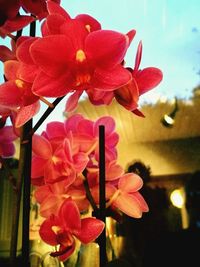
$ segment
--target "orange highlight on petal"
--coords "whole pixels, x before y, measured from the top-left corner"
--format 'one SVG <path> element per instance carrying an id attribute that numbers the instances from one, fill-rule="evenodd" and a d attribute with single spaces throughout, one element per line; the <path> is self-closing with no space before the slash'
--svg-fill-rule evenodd
<path id="1" fill-rule="evenodd" d="M 16 86 L 21 89 L 22 88 L 24 87 L 24 82 L 22 80 L 18 79 L 16 79 L 15 82 Z"/>
<path id="2" fill-rule="evenodd" d="M 76 53 L 76 60 L 79 62 L 83 62 L 86 58 L 84 51 L 80 49 L 80 51 L 79 49 Z"/>
<path id="3" fill-rule="evenodd" d="M 85 28 L 86 28 L 88 32 L 91 32 L 91 27 L 88 23 L 86 26 L 85 24 Z"/>

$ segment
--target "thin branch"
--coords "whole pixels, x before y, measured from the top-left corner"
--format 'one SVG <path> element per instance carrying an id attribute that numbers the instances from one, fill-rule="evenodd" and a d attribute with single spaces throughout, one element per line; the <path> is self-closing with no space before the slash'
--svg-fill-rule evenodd
<path id="1" fill-rule="evenodd" d="M 65 96 L 58 98 L 52 103 L 53 106 L 52 107 L 48 107 L 41 117 L 40 118 L 32 129 L 30 133 L 28 134 L 32 136 L 35 133 L 45 120 L 51 113 L 60 102 L 64 97 Z"/>
<path id="2" fill-rule="evenodd" d="M 87 198 L 89 201 L 92 207 L 95 214 L 98 213 L 98 208 L 94 200 L 90 190 L 89 185 L 87 178 L 87 176 L 84 172 L 86 171 L 83 172 L 85 178 L 83 182 Z"/>

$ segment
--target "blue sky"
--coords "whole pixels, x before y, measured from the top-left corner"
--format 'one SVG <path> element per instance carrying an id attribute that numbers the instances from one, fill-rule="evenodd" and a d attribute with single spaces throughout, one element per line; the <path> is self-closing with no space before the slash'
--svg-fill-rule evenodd
<path id="1" fill-rule="evenodd" d="M 188 99 L 192 95 L 192 91 L 200 82 L 200 0 L 194 0 L 125 0 L 121 1 L 111 0 L 62 0 L 61 5 L 66 9 L 69 14 L 73 17 L 81 13 L 86 13 L 92 15 L 102 24 L 102 28 L 107 29 L 116 30 L 125 33 L 134 28 L 137 33 L 130 47 L 126 57 L 127 66 L 133 66 L 137 45 L 141 39 L 143 43 L 143 56 L 141 64 L 141 68 L 152 66 L 160 68 L 163 72 L 164 78 L 161 84 L 153 90 L 148 93 L 141 98 L 140 103 L 154 103 L 163 97 L 169 100 L 176 96 L 182 99 Z M 8 44 L 7 40 L 0 39 L 0 44 Z M 4 81 L 0 74 L 0 82 Z M 2 73 L 2 64 L 0 70 Z"/>

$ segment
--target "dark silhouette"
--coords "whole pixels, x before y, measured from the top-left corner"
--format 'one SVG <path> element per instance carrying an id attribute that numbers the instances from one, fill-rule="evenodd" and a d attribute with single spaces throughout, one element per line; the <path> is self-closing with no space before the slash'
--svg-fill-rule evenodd
<path id="1" fill-rule="evenodd" d="M 166 232 L 155 239 L 154 242 L 149 242 L 149 243 L 146 249 L 144 260 L 144 267 L 148 266 L 152 266 L 156 267 L 161 266 L 180 267 L 184 266 L 193 267 L 200 266 L 199 259 L 200 237 L 200 171 L 196 171 L 191 177 L 185 185 L 186 199 L 186 207 L 188 212 L 189 220 L 189 227 L 186 229 L 181 229 L 177 231 L 171 232 Z"/>
<path id="2" fill-rule="evenodd" d="M 137 161 L 128 167 L 128 172 L 132 172 L 138 174 L 143 180 L 144 184 L 140 191 L 144 198 L 148 204 L 149 208 L 149 212 L 143 213 L 142 218 L 138 219 L 127 217 L 129 216 L 124 216 L 124 223 L 123 223 L 125 239 L 125 243 L 123 251 L 121 257 L 126 258 L 133 266 L 143 267 L 144 252 L 146 249 L 146 245 L 158 236 L 159 236 L 161 232 L 166 231 L 167 227 L 166 212 L 168 208 L 168 198 L 165 189 L 159 188 L 153 188 L 148 185 L 151 180 L 151 172 L 150 167 L 146 166 L 141 161 Z M 134 265 L 133 264 L 138 264 Z"/>

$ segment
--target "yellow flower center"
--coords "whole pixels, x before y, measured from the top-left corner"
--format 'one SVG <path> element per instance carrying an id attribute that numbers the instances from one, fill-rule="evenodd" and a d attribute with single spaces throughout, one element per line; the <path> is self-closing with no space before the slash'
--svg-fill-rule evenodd
<path id="1" fill-rule="evenodd" d="M 82 51 L 81 49 L 77 51 L 76 54 L 76 60 L 79 62 L 83 62 L 86 58 L 86 56 L 83 50 Z"/>
<path id="2" fill-rule="evenodd" d="M 15 82 L 16 86 L 21 89 L 24 87 L 24 82 L 22 80 L 18 79 L 16 79 Z"/>

